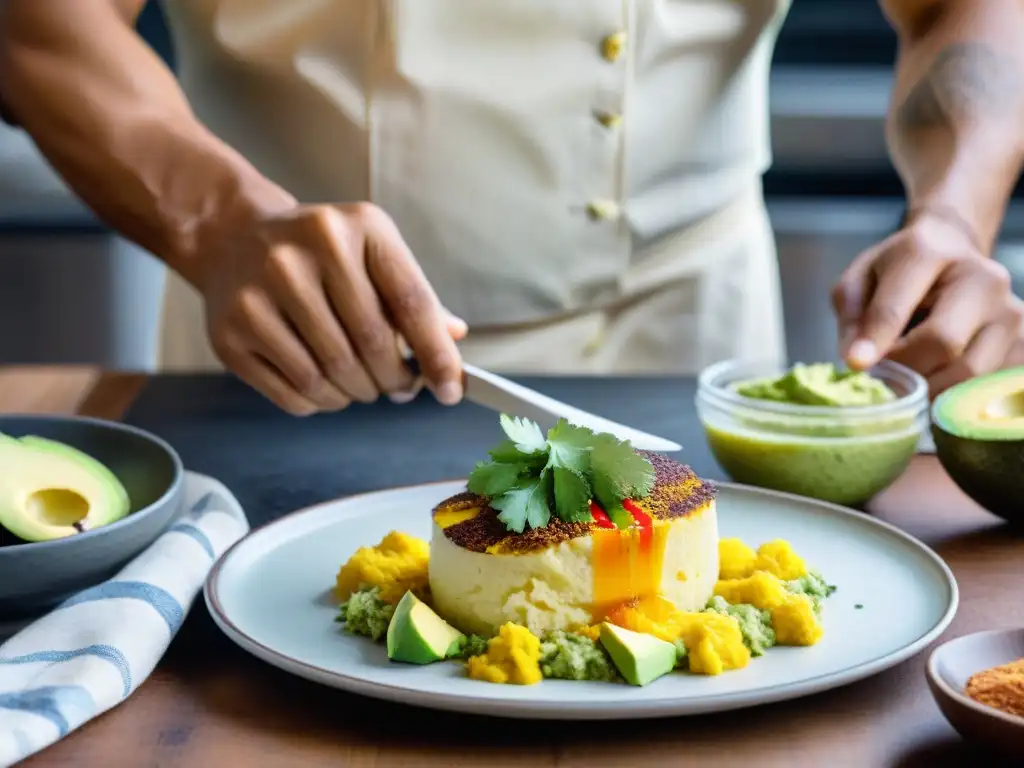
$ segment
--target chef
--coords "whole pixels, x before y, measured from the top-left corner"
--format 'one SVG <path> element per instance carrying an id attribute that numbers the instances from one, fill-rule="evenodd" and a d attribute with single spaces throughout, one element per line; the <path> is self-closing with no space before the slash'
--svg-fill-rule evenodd
<path id="1" fill-rule="evenodd" d="M 569 374 L 692 373 L 721 358 L 782 361 L 785 357 L 776 256 L 760 180 L 770 161 L 767 88 L 772 47 L 787 10 L 787 0 L 186 0 L 165 3 L 181 67 L 177 80 L 132 28 L 144 0 L 8 0 L 0 5 L 0 95 L 8 121 L 23 127 L 74 191 L 106 222 L 171 267 L 163 318 L 162 363 L 167 370 L 226 367 L 288 412 L 306 415 L 380 397 L 408 401 L 419 384 L 402 362 L 405 345 L 417 356 L 426 385 L 443 404 L 461 400 L 461 359 L 499 370 Z M 1021 328 L 1021 308 L 1004 269 L 989 257 L 1024 151 L 1024 7 L 1019 0 L 886 0 L 882 6 L 901 37 L 888 139 L 908 194 L 909 215 L 902 230 L 854 260 L 832 296 L 843 332 L 842 353 L 852 365 L 865 368 L 885 356 L 916 367 L 936 387 L 1002 365 Z M 905 326 L 924 309 L 927 318 L 905 335 Z"/>

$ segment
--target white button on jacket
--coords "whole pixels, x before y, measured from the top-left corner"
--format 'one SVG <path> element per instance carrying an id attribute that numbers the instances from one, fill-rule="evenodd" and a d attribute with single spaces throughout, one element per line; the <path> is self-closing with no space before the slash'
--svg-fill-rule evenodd
<path id="1" fill-rule="evenodd" d="M 784 357 L 775 248 L 761 193 L 761 175 L 770 162 L 767 97 L 769 63 L 788 0 L 190 0 L 164 3 L 176 42 L 182 83 L 200 120 L 303 202 L 374 201 L 392 216 L 447 307 L 470 323 L 470 336 L 461 348 L 467 360 L 499 370 L 576 373 L 689 372 L 726 357 L 759 359 Z M 170 276 L 163 323 L 163 365 L 171 369 L 219 367 L 207 341 L 199 298 L 180 279 Z"/>

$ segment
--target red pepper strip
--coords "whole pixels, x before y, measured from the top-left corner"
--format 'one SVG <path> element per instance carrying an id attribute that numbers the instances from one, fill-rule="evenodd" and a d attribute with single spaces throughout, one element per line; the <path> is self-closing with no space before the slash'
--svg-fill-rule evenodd
<path id="1" fill-rule="evenodd" d="M 590 501 L 590 511 L 594 521 L 599 527 L 613 529 L 616 527 L 606 513 L 594 501 Z"/>
<path id="2" fill-rule="evenodd" d="M 638 525 L 649 528 L 652 524 L 652 518 L 645 512 L 631 499 L 626 499 L 622 502 L 622 506 L 634 517 Z"/>
<path id="3" fill-rule="evenodd" d="M 650 542 L 652 536 L 653 526 L 653 522 L 650 516 L 645 512 L 631 499 L 625 499 L 622 503 L 623 508 L 630 513 L 641 530 L 641 543 L 646 544 Z"/>

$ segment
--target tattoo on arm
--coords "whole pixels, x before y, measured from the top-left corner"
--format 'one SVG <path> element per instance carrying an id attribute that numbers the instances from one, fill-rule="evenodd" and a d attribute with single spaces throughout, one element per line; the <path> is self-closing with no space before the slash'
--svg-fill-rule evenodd
<path id="1" fill-rule="evenodd" d="M 972 122 L 979 119 L 1014 119 L 1019 115 L 1022 92 L 1020 64 L 1011 57 L 1000 53 L 981 42 L 962 42 L 953 44 L 942 50 L 922 77 L 911 89 L 896 114 L 896 126 L 905 131 L 916 132 L 944 128 L 948 129 L 965 122 Z"/>

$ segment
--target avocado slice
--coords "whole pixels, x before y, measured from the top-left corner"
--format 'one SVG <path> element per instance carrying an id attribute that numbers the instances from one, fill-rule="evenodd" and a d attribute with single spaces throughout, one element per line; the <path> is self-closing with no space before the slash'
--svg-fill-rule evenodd
<path id="1" fill-rule="evenodd" d="M 130 511 L 129 495 L 123 485 L 109 469 L 92 457 L 66 444 L 38 437 L 26 437 L 17 440 L 4 436 L 0 443 L 0 525 L 25 542 L 41 542 L 70 536 L 110 524 L 125 517 Z"/>
<path id="2" fill-rule="evenodd" d="M 427 605 L 416 597 L 411 591 L 407 591 L 396 607 L 387 631 L 386 642 L 388 657 L 394 661 L 418 664 L 427 664 L 442 660 L 457 652 L 463 634 L 444 621 Z"/>
<path id="3" fill-rule="evenodd" d="M 628 684 L 639 686 L 643 686 L 671 672 L 676 666 L 678 653 L 675 645 L 650 635 L 631 631 L 604 621 L 600 627 L 600 641 L 609 654 L 616 668 Z"/>
<path id="4" fill-rule="evenodd" d="M 1024 366 L 1006 369 L 965 381 L 946 390 L 937 397 L 932 406 L 932 432 L 938 457 L 945 471 L 965 493 L 990 512 L 1009 521 L 1024 522 L 1024 486 L 1020 479 L 1021 466 L 1024 462 Z"/>

